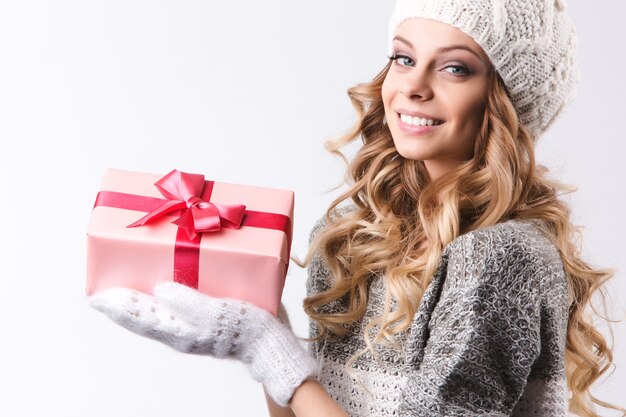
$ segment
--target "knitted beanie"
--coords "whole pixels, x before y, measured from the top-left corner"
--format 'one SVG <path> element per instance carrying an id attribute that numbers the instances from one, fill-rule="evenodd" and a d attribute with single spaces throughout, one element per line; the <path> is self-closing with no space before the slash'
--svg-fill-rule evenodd
<path id="1" fill-rule="evenodd" d="M 567 13 L 565 0 L 398 0 L 389 23 L 388 54 L 392 54 L 392 40 L 400 23 L 409 18 L 416 17 L 435 20 L 457 27 L 476 41 L 483 49 L 502 78 L 523 125 L 537 137 L 550 127 L 565 106 L 573 101 L 577 94 L 576 85 L 581 76 L 576 61 L 577 42 L 575 28 Z"/>

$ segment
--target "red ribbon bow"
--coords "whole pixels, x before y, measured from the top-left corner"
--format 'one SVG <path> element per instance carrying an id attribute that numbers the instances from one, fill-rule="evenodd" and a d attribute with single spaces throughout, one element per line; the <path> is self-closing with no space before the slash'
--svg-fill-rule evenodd
<path id="1" fill-rule="evenodd" d="M 185 173 L 175 169 L 154 183 L 161 194 L 169 200 L 165 203 L 135 222 L 126 227 L 133 227 L 142 226 L 151 220 L 159 218 L 172 211 L 181 210 L 181 215 L 172 223 L 185 229 L 190 240 L 194 240 L 198 233 L 218 231 L 223 227 L 234 229 L 240 228 L 245 212 L 246 206 L 239 204 L 223 204 L 206 201 L 201 199 L 205 182 L 204 175 Z"/>

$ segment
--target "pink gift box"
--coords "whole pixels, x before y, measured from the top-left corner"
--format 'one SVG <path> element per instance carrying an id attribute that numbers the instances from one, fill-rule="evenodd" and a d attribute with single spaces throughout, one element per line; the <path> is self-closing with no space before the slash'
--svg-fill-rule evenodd
<path id="1" fill-rule="evenodd" d="M 90 295 L 104 288 L 123 286 L 150 294 L 156 283 L 175 280 L 211 296 L 233 298 L 249 302 L 277 315 L 289 262 L 293 217 L 294 191 L 204 180 L 204 176 L 173 171 L 165 176 L 107 168 L 91 215 L 87 236 L 87 278 L 86 293 Z M 137 221 L 150 213 L 158 213 L 141 225 Z M 168 189 L 159 188 L 159 181 L 167 184 Z"/>

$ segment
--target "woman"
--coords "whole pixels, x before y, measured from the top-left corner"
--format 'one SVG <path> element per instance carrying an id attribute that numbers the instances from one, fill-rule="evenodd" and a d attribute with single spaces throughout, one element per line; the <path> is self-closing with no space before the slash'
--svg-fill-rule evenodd
<path id="1" fill-rule="evenodd" d="M 390 24 L 389 63 L 372 82 L 348 90 L 360 117 L 352 132 L 327 145 L 332 152 L 360 136 L 364 144 L 349 167 L 350 189 L 336 199 L 312 230 L 309 251 L 300 266 L 308 266 L 307 296 L 303 305 L 311 320 L 311 350 L 305 349 L 291 331 L 283 309 L 280 320 L 248 303 L 210 297 L 175 283 L 159 284 L 153 297 L 127 289 L 109 289 L 92 297 L 91 304 L 130 330 L 161 341 L 180 351 L 241 360 L 265 387 L 271 416 L 493 416 L 518 415 L 566 416 L 568 410 L 581 416 L 596 416 L 593 403 L 625 411 L 593 397 L 588 388 L 612 364 L 612 351 L 584 313 L 593 293 L 612 275 L 612 271 L 594 269 L 581 260 L 573 242 L 569 208 L 556 197 L 562 185 L 544 177 L 545 168 L 535 165 L 534 143 L 574 97 L 578 72 L 575 61 L 575 33 L 562 1 L 398 0 Z"/>

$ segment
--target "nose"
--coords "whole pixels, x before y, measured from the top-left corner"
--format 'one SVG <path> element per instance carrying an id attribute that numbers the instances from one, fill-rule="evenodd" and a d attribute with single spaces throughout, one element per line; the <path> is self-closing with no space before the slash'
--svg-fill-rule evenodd
<path id="1" fill-rule="evenodd" d="M 411 99 L 417 99 L 426 100 L 432 98 L 433 94 L 433 91 L 427 68 L 421 68 L 416 66 L 408 73 L 406 73 L 400 88 L 400 93 Z"/>

